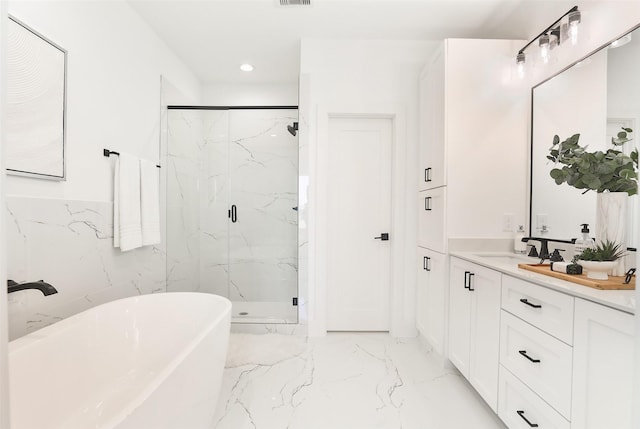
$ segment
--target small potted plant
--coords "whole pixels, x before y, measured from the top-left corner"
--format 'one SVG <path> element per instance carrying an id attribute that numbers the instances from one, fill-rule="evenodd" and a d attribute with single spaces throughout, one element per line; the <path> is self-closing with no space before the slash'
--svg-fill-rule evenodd
<path id="1" fill-rule="evenodd" d="M 586 270 L 588 279 L 608 280 L 608 272 L 612 270 L 616 265 L 616 261 L 626 254 L 624 247 L 617 243 L 606 240 L 598 243 L 594 248 L 587 248 L 573 258 L 573 262 L 579 264 Z"/>

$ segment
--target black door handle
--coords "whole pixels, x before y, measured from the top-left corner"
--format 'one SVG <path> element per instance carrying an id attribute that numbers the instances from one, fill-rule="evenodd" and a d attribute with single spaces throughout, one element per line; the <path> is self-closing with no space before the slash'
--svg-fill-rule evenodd
<path id="1" fill-rule="evenodd" d="M 522 298 L 524 299 L 520 299 L 520 303 L 521 302 L 531 307 L 536 308 L 541 308 L 542 306 L 538 304 L 533 304 L 529 302 L 526 298 Z"/>
<path id="2" fill-rule="evenodd" d="M 237 221 L 237 209 L 236 205 L 232 205 L 231 207 L 230 216 L 232 223 L 236 223 Z"/>
<path id="3" fill-rule="evenodd" d="M 431 176 L 431 172 L 432 168 L 431 169 L 430 167 L 425 169 L 425 176 L 424 181 L 427 182 L 431 182 L 432 180 Z"/>
<path id="4" fill-rule="evenodd" d="M 476 275 L 473 273 L 469 273 L 469 291 L 474 291 L 476 290 L 472 288 L 472 276 Z"/>
<path id="5" fill-rule="evenodd" d="M 469 289 L 470 287 L 470 283 L 468 280 L 468 276 L 472 273 L 469 271 L 465 271 L 464 274 L 464 287 L 465 289 Z"/>
<path id="6" fill-rule="evenodd" d="M 382 241 L 388 241 L 389 239 L 389 233 L 381 233 L 381 235 L 377 237 L 374 237 L 374 239 L 380 239 Z"/>
<path id="7" fill-rule="evenodd" d="M 534 363 L 538 363 L 541 361 L 538 359 L 534 359 L 529 356 L 526 351 L 527 350 L 519 350 L 519 354 L 520 354 L 526 358 L 530 361 Z"/>
<path id="8" fill-rule="evenodd" d="M 531 423 L 524 415 L 524 411 L 522 410 L 518 410 L 517 413 L 530 427 L 538 427 L 538 424 L 534 423 Z"/>

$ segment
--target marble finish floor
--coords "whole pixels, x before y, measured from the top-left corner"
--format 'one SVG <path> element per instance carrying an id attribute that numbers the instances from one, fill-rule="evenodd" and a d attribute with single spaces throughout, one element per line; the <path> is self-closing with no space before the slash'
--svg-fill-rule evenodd
<path id="1" fill-rule="evenodd" d="M 384 333 L 333 333 L 321 338 L 311 338 L 274 334 L 259 335 L 243 334 L 232 334 L 221 394 L 212 429 L 464 429 L 468 428 L 485 429 L 504 428 L 500 421 L 460 375 L 454 369 L 443 369 L 439 360 L 417 339 L 394 339 Z"/>

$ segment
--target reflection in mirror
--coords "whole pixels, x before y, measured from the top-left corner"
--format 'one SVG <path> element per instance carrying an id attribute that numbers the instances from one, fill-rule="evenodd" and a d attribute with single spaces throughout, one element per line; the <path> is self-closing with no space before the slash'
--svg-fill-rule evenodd
<path id="1" fill-rule="evenodd" d="M 554 135 L 558 135 L 561 141 L 576 133 L 580 133 L 580 146 L 588 145 L 589 151 L 601 150 L 606 151 L 611 146 L 611 138 L 623 127 L 633 128 L 632 140 L 621 148 L 628 154 L 635 147 L 640 123 L 640 40 L 640 30 L 635 30 L 623 38 L 626 42 L 617 47 L 608 46 L 596 52 L 557 75 L 533 88 L 532 95 L 531 204 L 530 235 L 535 236 L 545 236 L 562 239 L 579 238 L 581 224 L 586 223 L 590 224 L 592 238 L 596 236 L 596 192 L 590 191 L 585 193 L 566 184 L 557 185 L 548 173 L 556 166 L 547 157 Z M 628 203 L 627 245 L 637 247 L 637 227 L 633 221 L 637 194 Z"/>

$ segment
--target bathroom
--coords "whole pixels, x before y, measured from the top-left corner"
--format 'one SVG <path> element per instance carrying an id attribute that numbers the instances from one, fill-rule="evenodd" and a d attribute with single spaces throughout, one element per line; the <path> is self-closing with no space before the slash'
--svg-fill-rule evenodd
<path id="1" fill-rule="evenodd" d="M 286 305 L 294 314 L 252 324 L 234 320 L 228 357 L 236 360 L 226 370 L 221 394 L 229 394 L 229 412 L 217 427 L 285 427 L 306 396 L 308 402 L 323 395 L 304 386 L 324 380 L 323 390 L 334 380 L 355 376 L 347 370 L 360 365 L 355 361 L 340 361 L 337 356 L 363 355 L 384 383 L 372 385 L 372 409 L 355 403 L 336 409 L 346 420 L 331 421 L 324 407 L 339 406 L 339 401 L 319 401 L 307 418 L 336 427 L 423 427 L 419 400 L 436 404 L 430 427 L 464 427 L 476 417 L 480 427 L 503 427 L 500 419 L 450 363 L 438 361 L 438 341 L 426 335 L 424 316 L 416 309 L 423 255 L 415 255 L 419 244 L 418 210 L 423 200 L 416 192 L 421 127 L 420 82 L 423 71 L 447 38 L 512 40 L 491 49 L 448 46 L 461 53 L 459 68 L 478 69 L 483 63 L 509 71 L 491 87 L 471 93 L 497 107 L 482 117 L 464 116 L 464 106 L 474 104 L 462 90 L 454 95 L 460 113 L 448 122 L 459 122 L 460 139 L 467 139 L 466 130 L 482 130 L 487 121 L 498 125 L 484 134 L 468 134 L 469 145 L 448 151 L 449 175 L 447 202 L 446 237 L 449 249 L 434 249 L 433 262 L 450 251 L 485 250 L 474 246 L 510 246 L 517 225 L 529 226 L 529 160 L 531 88 L 639 24 L 640 8 L 636 1 L 576 1 L 582 13 L 579 44 L 554 48 L 552 61 L 545 66 L 536 63 L 522 80 L 516 77 L 515 59 L 519 49 L 575 4 L 567 2 L 490 1 L 482 7 L 464 2 L 476 20 L 438 30 L 416 28 L 412 33 L 371 28 L 357 34 L 337 31 L 305 35 L 296 45 L 295 64 L 293 73 L 266 81 L 259 78 L 260 66 L 248 74 L 236 70 L 241 62 L 253 60 L 235 52 L 223 61 L 208 59 L 215 67 L 196 70 L 186 59 L 202 56 L 208 47 L 202 42 L 181 53 L 179 27 L 160 29 L 171 16 L 171 2 L 100 1 L 0 2 L 0 14 L 14 16 L 67 50 L 65 182 L 8 175 L 0 179 L 7 209 L 0 220 L 1 276 L 22 282 L 44 279 L 59 289 L 59 293 L 45 297 L 35 290 L 0 296 L 0 428 L 8 427 L 7 343 L 98 305 L 131 296 L 172 292 L 169 257 L 174 249 L 170 234 L 158 244 L 120 253 L 112 249 L 111 218 L 115 157 L 103 157 L 103 149 L 131 153 L 160 164 L 161 190 L 170 187 L 171 119 L 176 110 L 166 106 L 297 106 L 297 113 L 287 114 L 280 131 L 298 145 L 297 201 L 286 213 L 297 214 L 297 279 L 288 287 Z M 354 179 L 346 168 L 339 177 L 325 141 L 338 121 L 366 116 L 392 123 L 393 151 L 389 168 L 391 203 L 387 219 L 370 219 L 380 222 L 369 239 L 374 247 L 359 250 L 390 261 L 385 272 L 394 288 L 381 294 L 389 318 L 373 329 L 335 327 L 332 313 L 337 307 L 349 313 L 352 300 L 334 295 L 331 265 L 339 263 L 343 244 L 336 216 L 351 212 L 334 209 L 341 183 Z M 318 0 L 311 8 L 272 9 L 276 2 L 263 0 L 251 12 L 229 8 L 229 17 L 245 16 L 248 22 L 276 12 L 279 26 L 315 11 L 334 17 L 358 19 L 362 3 L 331 11 L 332 2 Z M 253 391 L 260 382 L 241 374 L 247 370 L 249 376 L 267 372 L 264 383 L 280 383 L 275 391 Z M 277 397 L 276 403 L 251 404 L 242 393 Z M 410 1 L 404 7 L 385 11 L 400 22 L 412 12 Z M 463 88 L 469 74 L 452 72 L 445 77 Z M 431 2 L 444 20 L 456 15 L 441 2 Z M 348 419 L 361 413 L 382 416 L 370 424 Z M 417 381 L 404 376 L 423 360 L 434 360 L 427 369 L 415 369 Z M 400 397 L 379 392 L 402 392 L 402 383 L 419 393 Z M 282 386 L 286 405 L 274 409 L 273 426 L 264 415 L 279 404 Z M 199 15 L 194 2 L 182 11 L 193 21 Z M 337 334 L 332 331 L 372 331 L 388 331 L 389 334 Z M 469 420 L 450 409 L 459 400 Z M 298 122 L 297 136 L 287 135 L 286 126 Z M 169 216 L 170 201 L 161 193 L 161 205 Z M 444 303 L 432 313 L 446 319 Z M 204 5 L 203 17 L 216 11 L 214 5 Z M 250 366 L 252 355 L 262 358 L 261 366 Z M 236 81 L 226 81 L 224 73 L 238 73 Z M 373 240 L 382 233 L 390 233 L 390 240 Z M 373 295 L 367 287 L 350 293 Z M 220 74 L 203 78 L 204 69 Z M 581 219 L 576 219 L 574 234 L 578 236 Z M 2 81 L 6 80 L 3 44 Z M 274 364 L 288 356 L 285 368 Z M 321 373 L 322 363 L 335 375 Z M 2 19 L 2 42 L 8 26 Z M 291 427 L 301 427 L 302 422 L 291 420 Z M 394 359 L 405 359 L 403 370 Z M 256 45 L 261 35 L 250 33 Z M 236 380 L 241 390 L 231 391 Z M 2 115 L 2 131 L 8 119 Z M 358 199 L 355 207 L 367 207 Z M 423 348 L 437 351 L 420 354 Z"/>

